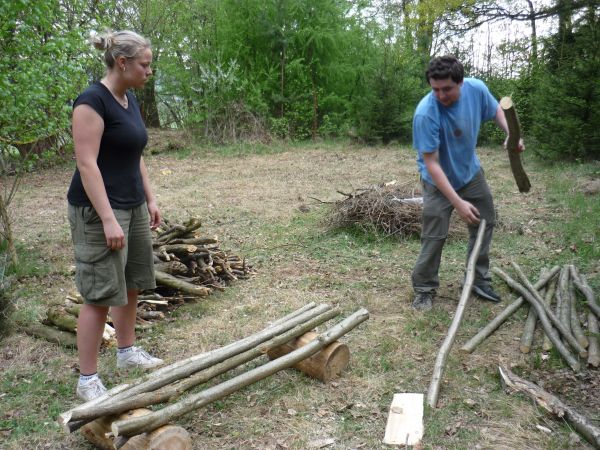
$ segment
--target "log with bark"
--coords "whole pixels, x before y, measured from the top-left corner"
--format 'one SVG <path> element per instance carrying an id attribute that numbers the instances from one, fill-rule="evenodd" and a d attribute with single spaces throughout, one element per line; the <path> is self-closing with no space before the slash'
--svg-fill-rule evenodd
<path id="1" fill-rule="evenodd" d="M 600 429 L 596 426 L 586 417 L 567 404 L 563 402 L 556 396 L 546 391 L 539 386 L 529 381 L 519 377 L 512 372 L 506 367 L 499 366 L 499 372 L 504 388 L 511 391 L 523 393 L 533 400 L 542 408 L 560 418 L 565 420 L 592 445 L 597 449 L 600 449 Z"/>
<path id="2" fill-rule="evenodd" d="M 500 105 L 505 115 L 509 131 L 509 133 L 506 145 L 510 163 L 510 167 L 520 192 L 530 192 L 531 184 L 522 164 L 521 155 L 519 151 L 519 142 L 521 138 L 521 133 L 519 121 L 517 115 L 516 110 L 510 97 L 503 97 L 500 101 Z"/>
<path id="3" fill-rule="evenodd" d="M 103 398 L 82 404 L 60 415 L 59 421 L 67 431 L 72 432 L 91 420 L 96 418 L 105 413 L 102 408 L 109 404 L 113 404 L 138 394 L 154 391 L 173 382 L 177 381 L 254 348 L 261 346 L 260 354 L 266 353 L 267 349 L 262 349 L 262 344 L 297 327 L 296 335 L 287 336 L 287 341 L 307 331 L 299 326 L 319 317 L 328 317 L 327 313 L 332 310 L 331 305 L 321 304 L 295 315 L 288 320 L 272 325 L 255 334 L 221 348 L 184 359 L 163 367 L 127 385 L 120 385 L 108 391 Z M 136 403 L 136 407 L 147 406 Z M 278 342 L 279 346 L 284 342 Z"/>
<path id="4" fill-rule="evenodd" d="M 576 358 L 571 353 L 567 347 L 563 344 L 559 336 L 552 326 L 548 318 L 547 312 L 542 305 L 525 287 L 518 283 L 500 269 L 495 266 L 492 270 L 495 274 L 499 276 L 512 288 L 517 291 L 535 308 L 544 330 L 549 337 L 556 348 L 564 359 L 574 371 L 578 371 L 580 369 L 580 365 Z M 551 313 L 553 317 L 553 323 L 562 325 L 553 313 Z"/>
<path id="5" fill-rule="evenodd" d="M 324 382 L 328 382 L 339 375 L 347 366 L 349 362 L 350 354 L 348 347 L 344 344 L 336 341 L 330 344 L 317 353 L 304 360 L 297 363 L 293 367 L 310 376 Z M 267 354 L 271 360 L 276 359 L 306 345 L 318 337 L 316 332 L 309 331 L 301 336 L 289 341 L 282 345 L 270 349 Z"/>
<path id="6" fill-rule="evenodd" d="M 568 327 L 555 316 L 550 308 L 547 307 L 544 300 L 530 282 L 525 275 L 518 264 L 512 262 L 511 264 L 517 273 L 523 284 L 529 291 L 530 296 L 525 298 L 535 300 L 533 303 L 538 313 L 542 310 L 555 327 L 560 331 L 561 335 L 572 348 L 578 352 L 581 357 L 587 357 L 587 351 L 580 343 L 571 332 L 570 327 Z M 543 321 L 542 317 L 539 318 Z"/>
<path id="7" fill-rule="evenodd" d="M 477 259 L 479 255 L 485 229 L 486 223 L 485 219 L 481 219 L 476 239 L 467 264 L 465 281 L 463 287 L 460 300 L 452 322 L 445 339 L 441 346 L 436 359 L 432 376 L 427 395 L 427 402 L 431 408 L 435 408 L 437 404 L 437 400 L 439 395 L 440 385 L 445 367 L 447 358 L 453 344 L 469 298 L 475 277 L 475 267 Z"/>
<path id="8" fill-rule="evenodd" d="M 143 432 L 150 432 L 188 413 L 227 396 L 249 385 L 294 365 L 298 362 L 309 357 L 347 333 L 364 321 L 368 319 L 369 315 L 368 310 L 361 309 L 356 312 L 325 332 L 320 334 L 318 338 L 304 346 L 288 354 L 203 391 L 189 396 L 183 400 L 147 415 L 126 420 L 120 420 L 113 423 L 111 428 L 115 437 L 121 436 L 130 437 L 137 435 Z"/>
<path id="9" fill-rule="evenodd" d="M 461 347 L 461 351 L 469 353 L 473 352 L 478 345 L 482 342 L 498 328 L 515 312 L 523 305 L 528 302 L 521 296 L 507 307 L 487 325 L 465 344 Z M 536 289 L 540 289 L 553 279 L 560 270 L 560 266 L 556 266 L 551 269 L 542 277 L 534 285 Z"/>
<path id="10" fill-rule="evenodd" d="M 146 450 L 155 449 L 192 450 L 192 441 L 188 432 L 183 427 L 172 425 L 165 425 L 149 433 L 144 433 L 136 436 L 129 440 L 120 448 L 123 450 Z M 136 409 L 117 416 L 103 417 L 87 424 L 80 430 L 84 437 L 98 448 L 104 450 L 114 450 L 116 444 L 115 439 L 110 436 L 110 432 L 112 423 L 117 420 L 124 420 L 129 418 L 142 416 L 150 413 L 151 411 L 147 409 Z"/>

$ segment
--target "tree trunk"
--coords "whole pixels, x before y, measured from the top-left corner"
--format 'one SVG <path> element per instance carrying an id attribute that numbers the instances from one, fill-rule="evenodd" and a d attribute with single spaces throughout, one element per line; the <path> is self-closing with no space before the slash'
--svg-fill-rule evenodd
<path id="1" fill-rule="evenodd" d="M 7 246 L 8 255 L 13 266 L 18 265 L 18 256 L 15 245 L 10 216 L 8 210 L 8 202 L 3 192 L 0 192 L 0 218 L 1 234 L 6 242 Z M 0 260 L 0 264 L 4 264 L 6 263 Z M 17 183 L 16 179 L 13 183 Z M 5 267 L 1 267 L 1 269 L 5 269 Z"/>
<path id="2" fill-rule="evenodd" d="M 156 101 L 155 86 L 156 69 L 153 69 L 154 75 L 147 82 L 142 89 L 136 90 L 136 95 L 139 103 L 141 115 L 147 128 L 160 128 L 160 120 Z"/>
<path id="3" fill-rule="evenodd" d="M 466 276 L 458 306 L 446 337 L 439 350 L 435 363 L 432 377 L 427 394 L 427 402 L 431 408 L 436 408 L 441 382 L 446 363 L 447 358 L 453 344 L 469 298 L 475 277 L 475 269 L 476 261 L 479 256 L 481 246 L 486 224 L 486 219 L 481 219 L 475 243 L 468 260 L 466 271 Z"/>

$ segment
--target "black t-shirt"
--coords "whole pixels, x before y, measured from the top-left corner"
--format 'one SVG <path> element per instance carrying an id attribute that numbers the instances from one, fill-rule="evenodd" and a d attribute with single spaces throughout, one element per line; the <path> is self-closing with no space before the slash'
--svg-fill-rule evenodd
<path id="1" fill-rule="evenodd" d="M 135 97 L 131 92 L 126 93 L 128 100 L 128 108 L 124 108 L 113 96 L 106 86 L 100 82 L 96 82 L 85 90 L 75 101 L 73 107 L 83 104 L 88 105 L 96 111 L 104 121 L 104 130 L 101 140 L 97 163 L 101 173 L 110 204 L 113 209 L 131 209 L 140 205 L 145 201 L 145 196 L 140 168 L 140 161 L 143 150 L 147 143 L 147 132 Z M 92 206 L 83 186 L 79 170 L 75 169 L 67 196 L 69 203 L 75 206 Z"/>

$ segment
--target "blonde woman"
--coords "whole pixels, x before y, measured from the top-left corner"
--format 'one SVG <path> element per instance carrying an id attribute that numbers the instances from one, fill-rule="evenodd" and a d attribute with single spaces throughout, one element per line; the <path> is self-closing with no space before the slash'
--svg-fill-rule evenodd
<path id="1" fill-rule="evenodd" d="M 85 301 L 78 318 L 77 340 L 80 374 L 76 392 L 81 399 L 87 401 L 102 395 L 106 390 L 97 373 L 98 354 L 105 321 L 109 311 L 116 330 L 117 344 L 117 367 L 122 369 L 131 367 L 152 368 L 164 362 L 135 346 L 135 326 L 138 291 L 155 288 L 150 228 L 155 229 L 160 223 L 160 213 L 150 185 L 142 153 L 147 141 L 147 134 L 136 99 L 129 89 L 143 87 L 151 75 L 152 51 L 148 40 L 131 31 L 118 31 L 95 36 L 92 41 L 95 47 L 103 52 L 107 70 L 104 77 L 90 86 L 75 100 L 72 119 L 72 129 L 77 166 L 68 192 L 69 214 L 76 264 L 76 285 Z"/>

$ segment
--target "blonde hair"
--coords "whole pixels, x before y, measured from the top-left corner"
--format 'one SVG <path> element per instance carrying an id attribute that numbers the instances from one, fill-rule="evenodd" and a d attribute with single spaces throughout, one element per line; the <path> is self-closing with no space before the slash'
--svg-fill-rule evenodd
<path id="1" fill-rule="evenodd" d="M 95 48 L 104 52 L 104 58 L 106 66 L 110 69 L 114 67 L 116 59 L 121 56 L 128 58 L 134 58 L 142 51 L 151 47 L 150 41 L 133 31 L 125 30 L 114 32 L 109 30 L 101 34 L 94 35 L 89 39 Z"/>

